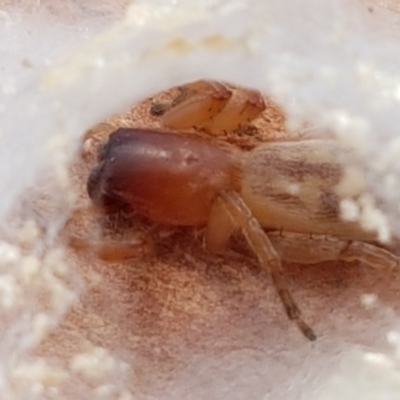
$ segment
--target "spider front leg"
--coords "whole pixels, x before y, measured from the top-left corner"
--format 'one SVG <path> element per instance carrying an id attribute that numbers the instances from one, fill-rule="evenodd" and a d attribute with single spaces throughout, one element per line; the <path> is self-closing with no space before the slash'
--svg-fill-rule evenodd
<path id="1" fill-rule="evenodd" d="M 387 250 L 369 243 L 346 240 L 331 236 L 321 235 L 310 235 L 298 233 L 278 232 L 269 232 L 268 236 L 279 255 L 283 260 L 307 264 L 311 264 L 326 261 L 340 260 L 349 262 L 354 261 L 360 262 L 374 268 L 390 270 L 399 266 L 399 257 Z"/>
<path id="2" fill-rule="evenodd" d="M 135 241 L 128 241 L 124 240 L 120 241 L 110 240 L 94 240 L 86 239 L 76 236 L 71 235 L 68 239 L 67 243 L 70 248 L 77 252 L 83 251 L 92 253 L 101 260 L 109 262 L 122 262 L 130 259 L 142 257 L 153 253 L 153 247 L 152 242 L 139 239 Z"/>
<path id="3" fill-rule="evenodd" d="M 230 100 L 232 93 L 225 85 L 216 81 L 210 81 L 200 80 L 178 87 L 179 94 L 170 104 L 154 103 L 149 111 L 154 115 L 162 115 L 162 123 L 165 127 L 177 130 L 182 130 L 201 126 L 220 112 Z"/>
<path id="4" fill-rule="evenodd" d="M 232 225 L 238 227 L 242 232 L 248 243 L 256 255 L 260 263 L 269 273 L 284 306 L 288 317 L 295 322 L 302 333 L 311 341 L 316 340 L 316 335 L 301 317 L 301 313 L 289 290 L 284 276 L 280 259 L 271 242 L 268 237 L 243 200 L 236 192 L 230 191 L 226 191 L 221 193 L 215 201 L 214 207 L 224 209 L 226 214 L 232 220 Z M 228 230 L 225 230 L 225 234 L 221 237 L 217 236 L 218 244 L 225 244 L 227 239 Z M 212 233 L 212 227 L 214 222 L 210 221 L 209 228 L 207 232 L 209 243 Z"/>
<path id="5" fill-rule="evenodd" d="M 153 104 L 150 112 L 154 115 L 162 115 L 161 120 L 164 127 L 177 130 L 181 130 L 193 128 L 199 128 L 205 131 L 216 135 L 225 131 L 231 131 L 247 124 L 259 115 L 265 108 L 265 103 L 263 98 L 258 91 L 245 88 L 235 88 L 225 83 L 209 80 L 201 80 L 178 87 L 179 95 L 172 101 L 170 105 L 164 105 L 157 103 Z"/>
<path id="6" fill-rule="evenodd" d="M 111 262 L 122 262 L 130 259 L 143 257 L 154 253 L 154 245 L 152 240 L 148 237 L 140 237 L 128 240 L 122 239 L 123 240 L 87 238 L 70 233 L 69 226 L 64 234 L 66 237 L 66 243 L 74 252 L 82 252 L 94 254 L 98 258 L 104 261 Z M 98 214 L 100 211 L 91 207 L 90 208 L 78 209 L 74 211 L 70 219 L 67 223 L 68 226 L 71 221 L 82 218 L 82 214 Z"/>

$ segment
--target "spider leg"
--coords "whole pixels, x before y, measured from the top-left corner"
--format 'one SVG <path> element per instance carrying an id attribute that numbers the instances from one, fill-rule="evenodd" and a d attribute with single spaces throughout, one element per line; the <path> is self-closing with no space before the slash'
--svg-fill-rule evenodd
<path id="1" fill-rule="evenodd" d="M 226 83 L 210 80 L 200 80 L 178 87 L 179 93 L 170 105 L 156 103 L 151 106 L 150 112 L 154 115 L 160 116 L 164 127 L 177 130 L 181 130 L 195 128 L 200 128 L 210 133 L 217 135 L 226 131 L 231 131 L 250 122 L 262 112 L 265 108 L 265 103 L 263 97 L 258 91 L 250 89 L 233 87 Z"/>
<path id="2" fill-rule="evenodd" d="M 356 260 L 375 268 L 392 270 L 391 269 L 399 266 L 399 258 L 394 254 L 389 251 L 374 245 L 368 243 L 353 241 L 349 243 L 347 247 L 343 249 L 339 257 L 339 259 L 346 261 L 352 261 Z"/>
<path id="3" fill-rule="evenodd" d="M 179 87 L 180 93 L 173 101 L 170 107 L 166 109 L 161 118 L 164 126 L 171 129 L 180 130 L 196 127 L 200 127 L 203 123 L 208 121 L 221 111 L 229 101 L 232 95 L 232 91 L 223 84 L 216 81 L 210 81 L 200 80 Z"/>
<path id="4" fill-rule="evenodd" d="M 237 228 L 235 224 L 225 206 L 222 202 L 215 201 L 212 206 L 205 234 L 205 241 L 207 249 L 212 252 L 218 253 L 223 252 L 227 248 L 229 240 L 231 236 Z"/>
<path id="5" fill-rule="evenodd" d="M 295 322 L 300 330 L 308 339 L 312 341 L 316 340 L 316 336 L 314 332 L 301 317 L 301 313 L 289 290 L 284 276 L 280 259 L 270 240 L 256 219 L 252 216 L 251 212 L 243 200 L 236 192 L 230 191 L 220 192 L 220 196 L 215 200 L 224 206 L 233 223 L 240 228 L 248 243 L 256 255 L 260 263 L 270 274 L 277 292 L 280 297 L 289 318 Z"/>
<path id="6" fill-rule="evenodd" d="M 232 97 L 224 108 L 212 118 L 205 122 L 202 126 L 206 131 L 215 134 L 232 131 L 250 122 L 263 112 L 266 106 L 263 98 L 259 91 L 246 88 L 232 88 Z"/>
<path id="7" fill-rule="evenodd" d="M 152 242 L 142 240 L 132 241 L 121 240 L 123 241 L 105 240 L 97 240 L 95 241 L 89 240 L 75 236 L 70 236 L 67 243 L 70 248 L 77 252 L 84 251 L 93 253 L 101 260 L 109 262 L 119 262 L 135 258 L 139 258 L 153 253 L 153 246 Z"/>
<path id="8" fill-rule="evenodd" d="M 154 244 L 150 237 L 140 237 L 127 240 L 114 240 L 106 238 L 102 239 L 91 239 L 79 236 L 71 233 L 71 224 L 85 217 L 94 217 L 103 215 L 100 209 L 91 206 L 77 208 L 72 213 L 64 228 L 63 236 L 68 247 L 77 252 L 82 252 L 91 253 L 103 261 L 114 262 L 123 261 L 144 256 L 150 254 L 154 254 Z"/>
<path id="9" fill-rule="evenodd" d="M 359 261 L 373 268 L 391 270 L 399 265 L 399 257 L 387 250 L 372 244 L 358 241 L 351 241 L 327 235 L 311 235 L 298 233 L 278 232 L 269 232 L 268 235 L 276 250 L 282 259 L 289 261 L 308 264 L 318 263 L 324 261 L 334 260 L 353 261 Z"/>

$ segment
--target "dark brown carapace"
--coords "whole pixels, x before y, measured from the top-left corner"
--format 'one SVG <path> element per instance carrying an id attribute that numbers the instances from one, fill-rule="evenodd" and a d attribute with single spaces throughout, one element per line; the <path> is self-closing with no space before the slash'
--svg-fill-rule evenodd
<path id="1" fill-rule="evenodd" d="M 171 132 L 167 133 L 158 131 L 134 129 L 119 129 L 112 134 L 99 155 L 99 164 L 91 173 L 88 182 L 88 193 L 94 203 L 105 208 L 115 209 L 121 203 L 127 204 L 141 214 L 151 219 L 167 225 L 192 226 L 207 225 L 213 201 L 221 191 L 238 188 L 240 168 L 234 153 L 205 142 Z"/>

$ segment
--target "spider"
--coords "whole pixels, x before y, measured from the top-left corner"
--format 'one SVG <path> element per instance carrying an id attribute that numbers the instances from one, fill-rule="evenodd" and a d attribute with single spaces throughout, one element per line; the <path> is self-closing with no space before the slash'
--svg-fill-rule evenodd
<path id="1" fill-rule="evenodd" d="M 340 200 L 345 197 L 341 184 L 351 152 L 336 140 L 316 139 L 282 142 L 265 142 L 247 151 L 217 139 L 222 133 L 243 127 L 261 114 L 265 107 L 261 94 L 256 91 L 242 88 L 238 98 L 233 86 L 221 82 L 200 80 L 179 87 L 177 96 L 169 104 L 155 103 L 150 107 L 150 113 L 160 119 L 161 127 L 157 129 L 139 128 L 120 128 L 114 131 L 99 148 L 96 166 L 92 169 L 87 182 L 87 192 L 94 205 L 107 214 L 126 206 L 151 220 L 165 225 L 205 227 L 205 242 L 207 249 L 213 252 L 221 252 L 228 246 L 230 237 L 237 231 L 241 232 L 263 268 L 268 271 L 288 316 L 309 340 L 316 340 L 315 332 L 304 320 L 299 309 L 288 288 L 281 265 L 281 259 L 309 264 L 329 260 L 360 261 L 376 268 L 392 268 L 398 265 L 398 258 L 390 251 L 376 245 L 377 237 L 374 232 L 366 231 L 358 221 L 344 221 L 340 214 Z M 98 243 L 98 253 L 108 259 L 122 259 L 136 256 L 141 245 L 123 242 Z M 86 247 L 84 239 L 74 238 L 69 242 L 74 248 Z M 186 131 L 194 127 L 207 132 L 209 136 L 198 136 Z M 353 191 L 350 196 L 355 199 L 361 194 Z"/>

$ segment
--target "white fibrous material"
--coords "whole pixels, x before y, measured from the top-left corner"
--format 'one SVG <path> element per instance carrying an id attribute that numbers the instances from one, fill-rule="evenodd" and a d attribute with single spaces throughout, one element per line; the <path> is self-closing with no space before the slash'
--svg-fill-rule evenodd
<path id="1" fill-rule="evenodd" d="M 35 211 L 23 206 L 24 216 L 16 232 L 8 225 L 0 242 L 0 318 L 4 321 L 0 338 L 0 393 L 7 399 L 43 398 L 44 394 L 57 398 L 56 384 L 66 381 L 71 373 L 88 385 L 96 381 L 93 398 L 134 398 L 124 388 L 125 364 L 102 348 L 95 348 L 71 358 L 69 370 L 51 364 L 51 360 L 31 358 L 31 353 L 77 298 L 80 281 L 69 269 L 63 251 L 52 242 L 59 227 L 65 222 L 71 201 L 62 190 L 69 186 L 66 169 L 83 133 L 95 124 L 156 92 L 178 84 L 203 77 L 233 82 L 258 89 L 271 97 L 283 107 L 288 117 L 288 129 L 296 130 L 308 126 L 322 134 L 331 133 L 356 150 L 363 173 L 367 195 L 360 200 L 344 199 L 342 209 L 344 218 L 361 221 L 366 228 L 378 231 L 382 243 L 400 234 L 400 135 L 400 54 L 398 50 L 400 35 L 400 4 L 339 0 L 275 0 L 152 0 L 87 2 L 86 7 L 75 1 L 45 2 L 3 2 L 0 14 L 1 51 L 0 88 L 0 190 L 0 215 L 5 222 L 27 190 L 41 191 L 32 187 L 38 176 L 47 174 L 51 177 L 52 197 L 59 197 L 60 211 L 57 218 L 40 222 L 28 216 Z M 229 365 L 240 365 L 237 370 L 243 380 L 243 393 L 227 377 L 207 376 L 208 364 L 195 366 L 188 380 L 184 376 L 164 398 L 204 398 L 204 392 L 212 399 L 310 399 L 378 398 L 397 399 L 400 388 L 397 334 L 392 333 L 388 339 L 396 347 L 383 356 L 373 351 L 361 352 L 363 346 L 343 346 L 343 353 L 324 358 L 324 351 L 307 359 L 308 350 L 293 351 L 294 365 L 303 366 L 303 371 L 292 376 L 284 367 L 277 368 L 273 357 L 263 362 L 264 353 L 256 356 L 253 365 L 243 364 L 239 353 L 226 360 Z M 255 374 L 248 378 L 247 371 L 266 371 L 276 377 L 278 382 L 285 382 L 284 391 L 271 391 Z M 199 389 L 200 397 L 185 395 Z M 326 341 L 325 349 L 328 353 L 333 347 Z M 210 382 L 210 390 L 200 391 Z M 363 298 L 371 306 L 371 298 Z"/>
<path id="2" fill-rule="evenodd" d="M 320 391 L 316 397 L 310 397 L 314 399 L 334 400 L 341 398 L 346 398 L 358 397 L 361 393 L 364 400 L 373 400 L 379 398 L 395 399 L 400 391 L 399 352 L 399 334 L 391 331 L 388 335 L 388 341 L 393 345 L 394 355 L 372 352 L 351 351 L 346 354 L 341 363 L 339 369 L 330 379 L 325 388 Z"/>

